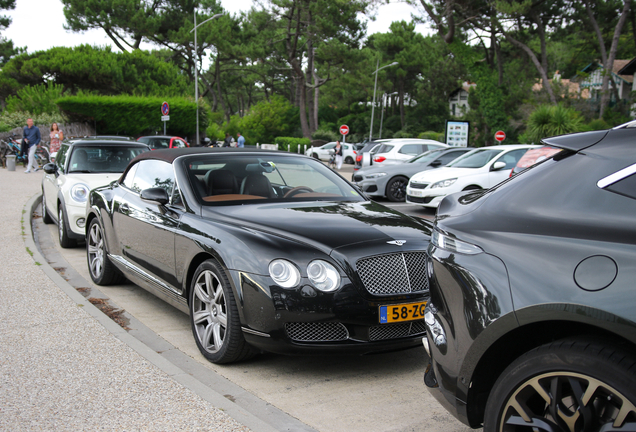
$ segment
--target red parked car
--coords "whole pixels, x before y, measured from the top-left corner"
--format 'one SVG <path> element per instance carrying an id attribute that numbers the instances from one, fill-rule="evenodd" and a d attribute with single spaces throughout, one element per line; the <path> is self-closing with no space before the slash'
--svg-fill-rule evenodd
<path id="1" fill-rule="evenodd" d="M 149 145 L 151 150 L 164 149 L 181 148 L 190 147 L 188 143 L 184 139 L 177 136 L 162 136 L 157 135 L 153 136 L 144 136 L 137 139 L 137 141 L 142 142 Z"/>

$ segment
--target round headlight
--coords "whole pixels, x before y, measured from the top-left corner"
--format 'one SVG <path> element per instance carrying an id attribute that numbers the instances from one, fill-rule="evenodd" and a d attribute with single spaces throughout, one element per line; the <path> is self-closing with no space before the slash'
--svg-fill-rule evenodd
<path id="1" fill-rule="evenodd" d="M 269 264 L 269 274 L 276 283 L 282 287 L 287 288 L 291 288 L 297 286 L 300 281 L 300 274 L 298 270 L 291 262 L 281 259 L 276 259 Z"/>
<path id="2" fill-rule="evenodd" d="M 80 183 L 75 185 L 71 188 L 70 195 L 73 200 L 80 203 L 86 203 L 88 196 L 90 190 L 88 186 Z"/>
<path id="3" fill-rule="evenodd" d="M 325 292 L 330 292 L 339 288 L 340 284 L 340 275 L 334 266 L 326 261 L 318 260 L 314 260 L 308 266 L 307 271 L 308 277 L 312 284 L 318 289 Z"/>

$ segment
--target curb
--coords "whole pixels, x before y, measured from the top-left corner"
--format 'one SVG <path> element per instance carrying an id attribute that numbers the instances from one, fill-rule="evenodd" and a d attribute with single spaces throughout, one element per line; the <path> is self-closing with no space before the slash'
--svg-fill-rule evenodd
<path id="1" fill-rule="evenodd" d="M 216 407 L 222 410 L 232 418 L 256 432 L 275 432 L 283 429 L 277 428 L 241 407 L 179 367 L 130 334 L 91 303 L 52 268 L 35 243 L 33 234 L 32 215 L 41 201 L 41 192 L 30 198 L 23 208 L 23 213 L 28 210 L 29 214 L 28 219 L 24 217 L 22 229 L 25 234 L 24 241 L 26 246 L 32 253 L 33 260 L 40 264 L 39 268 L 74 302 L 84 310 L 104 327 L 115 337 L 127 345 L 152 364 L 168 375 L 174 380 Z M 209 373 L 217 375 L 211 369 Z M 286 428 L 283 430 L 298 430 Z"/>

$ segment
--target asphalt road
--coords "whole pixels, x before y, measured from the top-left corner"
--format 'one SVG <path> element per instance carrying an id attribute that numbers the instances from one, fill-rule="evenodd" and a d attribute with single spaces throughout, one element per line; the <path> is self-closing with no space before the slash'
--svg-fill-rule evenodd
<path id="1" fill-rule="evenodd" d="M 159 336 L 162 342 L 148 342 L 160 347 L 157 351 L 174 349 L 183 355 L 172 355 L 171 361 L 187 370 L 189 362 L 195 361 L 199 369 L 220 375 L 270 405 L 288 414 L 313 429 L 326 432 L 407 431 L 445 432 L 470 430 L 445 411 L 428 392 L 423 383 L 423 373 L 428 360 L 422 347 L 405 351 L 366 356 L 312 356 L 294 357 L 269 354 L 262 354 L 249 361 L 231 365 L 213 365 L 200 355 L 192 335 L 188 316 L 131 283 L 107 287 L 95 287 L 90 281 L 84 248 L 60 249 L 55 225 L 44 225 L 36 219 L 37 240 L 47 246 L 42 248 L 45 254 L 60 254 L 63 259 L 57 270 L 87 297 L 104 298 L 113 309 L 123 311 L 117 315 L 132 335 L 149 335 L 141 327 Z M 416 206 L 383 202 L 410 215 L 432 219 L 435 213 Z M 348 165 L 340 171 L 344 178 L 351 178 L 352 167 Z M 205 373 L 200 373 L 201 380 L 206 380 Z"/>

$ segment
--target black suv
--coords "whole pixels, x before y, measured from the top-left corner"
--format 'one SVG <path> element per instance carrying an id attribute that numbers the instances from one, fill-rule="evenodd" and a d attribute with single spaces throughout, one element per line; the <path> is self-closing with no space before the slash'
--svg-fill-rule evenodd
<path id="1" fill-rule="evenodd" d="M 483 424 L 485 431 L 636 431 L 636 121 L 607 131 L 588 132 L 545 139 L 544 144 L 562 149 L 551 157 L 486 191 L 462 192 L 448 196 L 439 206 L 427 263 L 431 296 L 425 315 L 427 335 L 423 342 L 431 358 L 424 382 L 439 401 L 461 421 L 476 429 Z"/>

